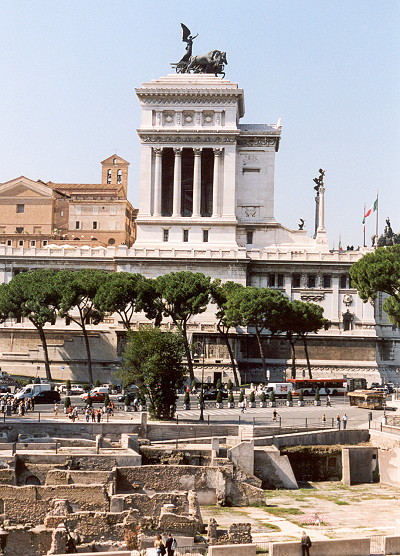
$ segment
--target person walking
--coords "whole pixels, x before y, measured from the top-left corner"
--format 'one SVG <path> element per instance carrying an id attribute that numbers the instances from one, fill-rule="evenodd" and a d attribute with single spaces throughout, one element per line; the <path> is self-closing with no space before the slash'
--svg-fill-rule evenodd
<path id="1" fill-rule="evenodd" d="M 309 548 L 313 545 L 312 544 L 310 537 L 305 533 L 307 532 L 303 531 L 301 539 L 302 556 L 310 556 Z"/>
<path id="2" fill-rule="evenodd" d="M 343 428 L 344 431 L 347 427 L 347 424 L 348 418 L 347 414 L 344 414 L 342 418 Z"/>
<path id="3" fill-rule="evenodd" d="M 154 542 L 154 547 L 156 548 L 156 552 L 157 556 L 166 554 L 166 549 L 164 543 L 163 543 L 161 535 L 157 535 L 157 537 L 155 541 Z"/>
<path id="4" fill-rule="evenodd" d="M 275 408 L 273 411 L 273 419 L 271 420 L 276 421 L 277 421 L 277 418 L 278 414 Z"/>
<path id="5" fill-rule="evenodd" d="M 54 407 L 54 418 L 58 418 L 59 411 L 59 407 L 57 402 L 55 402 Z"/>
<path id="6" fill-rule="evenodd" d="M 327 407 L 331 407 L 331 398 L 329 394 L 328 393 L 326 401 L 326 405 Z"/>
<path id="7" fill-rule="evenodd" d="M 326 416 L 324 413 L 322 417 L 322 423 L 324 427 L 326 424 Z"/>
<path id="8" fill-rule="evenodd" d="M 340 430 L 341 426 L 341 421 L 339 413 L 336 417 L 336 421 L 337 429 Z"/>
<path id="9" fill-rule="evenodd" d="M 170 532 L 168 535 L 168 537 L 165 543 L 165 546 L 167 550 L 167 556 L 174 556 L 175 551 L 177 548 L 177 543 L 176 538 L 175 540 Z"/>

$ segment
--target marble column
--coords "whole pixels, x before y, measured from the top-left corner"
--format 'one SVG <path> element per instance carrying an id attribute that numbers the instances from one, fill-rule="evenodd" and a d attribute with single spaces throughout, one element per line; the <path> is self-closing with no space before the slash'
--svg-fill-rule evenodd
<path id="1" fill-rule="evenodd" d="M 161 216 L 161 196 L 162 174 L 162 157 L 163 147 L 159 148 L 153 148 L 155 155 L 155 164 L 154 187 L 154 201 L 153 216 Z"/>
<path id="2" fill-rule="evenodd" d="M 322 184 L 319 189 L 319 195 L 318 216 L 318 225 L 317 232 L 320 231 L 325 231 L 324 220 L 324 194 L 325 190 Z"/>
<path id="3" fill-rule="evenodd" d="M 200 217 L 201 192 L 201 160 L 202 148 L 194 148 L 194 162 L 193 185 L 193 202 L 192 217 Z"/>
<path id="4" fill-rule="evenodd" d="M 182 152 L 182 148 L 178 147 L 174 149 L 174 171 L 173 194 L 173 217 L 181 216 L 181 184 Z"/>
<path id="5" fill-rule="evenodd" d="M 220 216 L 219 204 L 220 190 L 220 163 L 223 150 L 222 148 L 213 148 L 214 156 L 213 182 L 213 193 L 212 212 L 212 216 Z"/>

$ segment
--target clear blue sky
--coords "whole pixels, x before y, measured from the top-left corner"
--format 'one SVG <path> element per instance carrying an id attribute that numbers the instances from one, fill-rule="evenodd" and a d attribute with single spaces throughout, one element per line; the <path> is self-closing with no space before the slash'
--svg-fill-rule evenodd
<path id="1" fill-rule="evenodd" d="M 362 243 L 362 215 L 364 203 L 371 205 L 379 189 L 381 229 L 386 217 L 390 215 L 394 232 L 400 232 L 400 4 L 397 0 L 246 0 L 195 1 L 81 0 L 1 0 L 0 5 L 1 34 L 0 39 L 1 85 L 0 92 L 0 182 L 19 176 L 58 182 L 98 182 L 100 178 L 100 161 L 115 152 L 130 161 L 130 200 L 138 204 L 139 144 L 135 131 L 139 124 L 139 105 L 133 90 L 143 82 L 171 73 L 170 63 L 179 60 L 185 51 L 180 36 L 180 21 L 199 35 L 194 44 L 194 53 L 201 54 L 213 49 L 226 50 L 228 59 L 226 78 L 239 84 L 245 91 L 246 114 L 243 123 L 275 123 L 281 116 L 283 123 L 281 146 L 276 158 L 276 219 L 295 230 L 300 217 L 305 218 L 308 231 L 313 232 L 314 199 L 313 180 L 320 167 L 326 169 L 326 224 L 330 246 L 337 246 L 340 233 L 343 245 Z M 367 219 L 367 239 L 373 233 L 375 224 L 372 216 Z"/>

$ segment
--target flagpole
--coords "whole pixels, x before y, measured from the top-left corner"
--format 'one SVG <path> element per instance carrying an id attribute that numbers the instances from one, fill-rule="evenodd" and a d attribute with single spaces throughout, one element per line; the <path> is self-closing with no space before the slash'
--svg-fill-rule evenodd
<path id="1" fill-rule="evenodd" d="M 364 202 L 364 208 L 363 217 L 364 215 L 363 222 L 363 246 L 366 247 L 366 234 L 365 217 L 366 209 L 366 205 Z"/>
<path id="2" fill-rule="evenodd" d="M 376 233 L 375 246 L 377 246 L 378 236 L 378 221 L 379 203 L 378 196 L 378 192 L 377 190 L 377 194 L 376 201 L 377 199 L 376 217 Z"/>

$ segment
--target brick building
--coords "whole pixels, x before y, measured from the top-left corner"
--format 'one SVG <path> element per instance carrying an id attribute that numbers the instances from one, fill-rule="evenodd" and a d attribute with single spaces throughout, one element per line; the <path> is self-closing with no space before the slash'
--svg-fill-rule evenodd
<path id="1" fill-rule="evenodd" d="M 93 246 L 132 245 L 135 239 L 135 222 L 137 211 L 127 199 L 128 175 L 128 162 L 115 154 L 102 161 L 102 178 L 99 184 L 72 184 L 35 181 L 22 176 L 7 182 L 0 184 L 0 243 L 13 247 L 45 247 L 50 244 L 63 245 L 77 241 Z"/>

